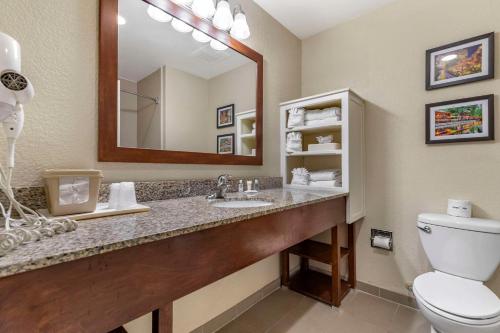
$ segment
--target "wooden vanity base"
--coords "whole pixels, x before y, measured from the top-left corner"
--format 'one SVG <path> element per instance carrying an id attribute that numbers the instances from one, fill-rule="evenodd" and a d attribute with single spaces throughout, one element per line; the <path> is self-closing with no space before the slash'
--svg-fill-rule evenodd
<path id="1" fill-rule="evenodd" d="M 346 204 L 344 196 L 334 199 L 256 218 L 170 238 L 23 273 L 0 279 L 0 333 L 37 332 L 65 332 L 72 333 L 81 332 L 102 333 L 111 331 L 132 320 L 158 309 L 155 313 L 157 320 L 157 332 L 166 333 L 171 331 L 173 301 L 271 255 L 278 253 L 315 235 L 345 222 L 346 216 Z"/>

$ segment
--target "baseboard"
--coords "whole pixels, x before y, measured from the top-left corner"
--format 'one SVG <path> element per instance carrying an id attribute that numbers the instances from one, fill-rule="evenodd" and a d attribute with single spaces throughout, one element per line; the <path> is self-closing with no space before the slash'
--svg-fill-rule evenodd
<path id="1" fill-rule="evenodd" d="M 406 295 L 402 294 L 369 284 L 358 280 L 357 283 L 356 289 L 390 301 L 402 305 L 410 307 L 417 309 L 417 304 L 415 299 L 411 294 Z"/>

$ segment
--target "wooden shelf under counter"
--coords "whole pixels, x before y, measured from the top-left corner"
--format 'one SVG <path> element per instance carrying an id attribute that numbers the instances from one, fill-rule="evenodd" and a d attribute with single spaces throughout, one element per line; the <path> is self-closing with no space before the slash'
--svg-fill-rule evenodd
<path id="1" fill-rule="evenodd" d="M 340 246 L 338 226 L 331 228 L 331 244 L 327 244 L 309 239 L 303 241 L 287 249 L 281 253 L 281 279 L 282 285 L 286 286 L 291 290 L 295 291 L 317 300 L 333 306 L 339 307 L 342 301 L 352 288 L 355 288 L 356 281 L 355 258 L 354 229 L 354 225 L 350 223 L 347 227 L 348 231 L 348 248 Z M 331 275 L 320 272 L 311 268 L 309 264 L 309 260 L 313 260 L 331 266 Z M 290 254 L 296 255 L 300 257 L 300 269 L 290 276 L 289 257 Z M 342 259 L 347 257 L 348 263 L 348 281 L 341 279 L 340 266 Z"/>

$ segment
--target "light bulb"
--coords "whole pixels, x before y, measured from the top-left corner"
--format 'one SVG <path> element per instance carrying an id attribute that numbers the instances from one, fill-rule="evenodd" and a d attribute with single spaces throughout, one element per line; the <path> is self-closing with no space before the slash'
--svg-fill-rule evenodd
<path id="1" fill-rule="evenodd" d="M 120 15 L 118 15 L 117 18 L 117 24 L 120 25 L 125 25 L 126 23 L 126 19 Z"/>
<path id="2" fill-rule="evenodd" d="M 184 22 L 175 18 L 173 18 L 172 23 L 171 23 L 173 28 L 177 31 L 183 33 L 187 33 L 193 31 L 193 27 L 192 27 Z"/>
<path id="3" fill-rule="evenodd" d="M 240 8 L 236 8 L 235 11 L 234 22 L 231 29 L 230 33 L 233 37 L 237 39 L 242 40 L 246 39 L 250 37 L 250 32 L 244 12 Z"/>
<path id="4" fill-rule="evenodd" d="M 214 0 L 194 0 L 191 7 L 194 14 L 197 16 L 201 18 L 210 18 L 214 15 L 215 11 L 215 7 L 213 1 Z"/>
<path id="5" fill-rule="evenodd" d="M 212 39 L 210 43 L 210 46 L 215 50 L 219 51 L 223 51 L 228 49 L 228 46 L 227 46 L 219 41 L 214 39 Z"/>
<path id="6" fill-rule="evenodd" d="M 214 16 L 213 21 L 213 25 L 217 28 L 221 30 L 229 30 L 233 24 L 233 17 L 231 12 L 229 3 L 225 0 L 220 0 L 217 4 L 217 9 Z"/>
<path id="7" fill-rule="evenodd" d="M 211 39 L 211 37 L 200 31 L 196 29 L 194 29 L 192 35 L 193 38 L 197 41 L 202 43 L 206 43 L 210 41 Z"/>
<path id="8" fill-rule="evenodd" d="M 162 23 L 169 22 L 172 20 L 172 16 L 168 14 L 162 10 L 154 6 L 150 5 L 148 6 L 147 12 L 150 17 L 155 20 Z"/>
<path id="9" fill-rule="evenodd" d="M 183 6 L 187 6 L 192 5 L 190 4 L 194 1 L 192 0 L 173 0 L 174 3 L 175 1 L 175 3 Z"/>

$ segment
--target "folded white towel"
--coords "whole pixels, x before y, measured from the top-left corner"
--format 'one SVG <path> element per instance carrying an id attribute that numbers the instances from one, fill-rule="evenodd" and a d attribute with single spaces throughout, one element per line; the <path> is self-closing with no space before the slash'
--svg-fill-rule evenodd
<path id="1" fill-rule="evenodd" d="M 304 117 L 306 121 L 309 120 L 321 120 L 327 118 L 336 117 L 340 117 L 341 115 L 341 109 L 336 107 L 331 107 L 333 108 L 329 108 L 318 110 L 309 110 L 305 112 L 305 116 Z"/>
<path id="2" fill-rule="evenodd" d="M 330 117 L 322 119 L 314 120 L 305 120 L 304 125 L 307 126 L 316 126 L 327 125 L 336 122 L 340 120 L 339 117 L 335 116 L 334 117 Z"/>
<path id="3" fill-rule="evenodd" d="M 288 111 L 289 114 L 287 126 L 289 128 L 291 128 L 304 125 L 304 116 L 305 110 L 302 108 L 293 108 Z"/>
<path id="4" fill-rule="evenodd" d="M 333 169 L 331 170 L 322 170 L 314 171 L 310 172 L 310 180 L 313 181 L 330 181 L 340 179 L 342 178 L 341 170 L 337 169 Z"/>
<path id="5" fill-rule="evenodd" d="M 342 186 L 342 182 L 340 181 L 333 180 L 329 181 L 310 181 L 309 186 L 322 187 L 340 187 Z"/>
<path id="6" fill-rule="evenodd" d="M 296 152 L 300 152 L 303 150 L 302 147 L 302 133 L 300 132 L 291 132 L 287 134 L 286 152 L 291 153 Z"/>

